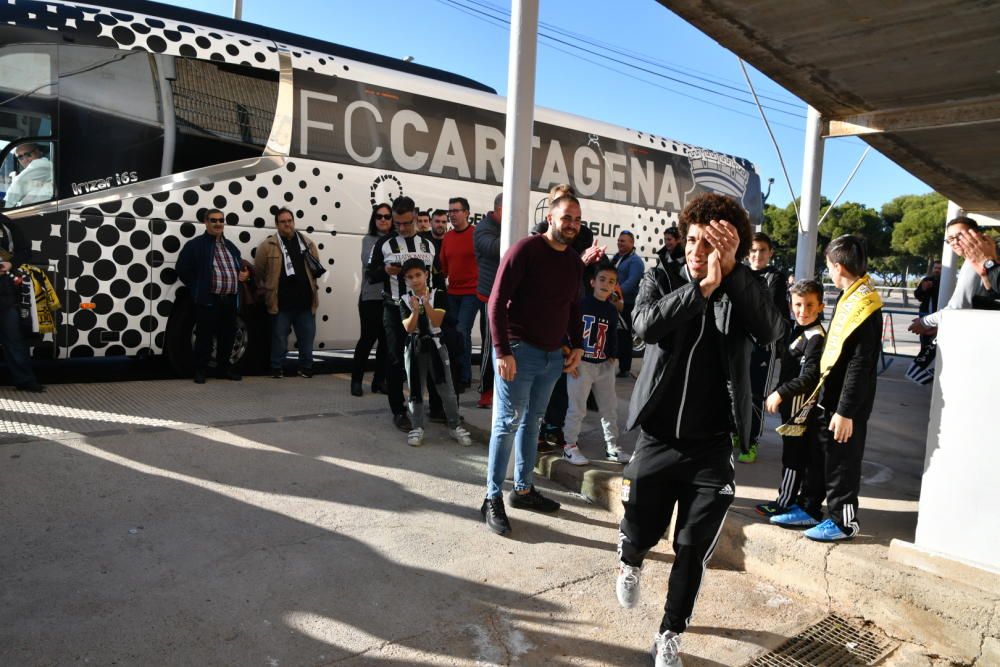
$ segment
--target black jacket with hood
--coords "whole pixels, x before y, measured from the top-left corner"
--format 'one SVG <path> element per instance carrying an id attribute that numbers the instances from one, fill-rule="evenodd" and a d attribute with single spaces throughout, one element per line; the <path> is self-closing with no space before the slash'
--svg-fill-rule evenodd
<path id="1" fill-rule="evenodd" d="M 729 395 L 730 424 L 719 424 L 719 431 L 738 434 L 742 442 L 750 442 L 751 399 L 749 365 L 752 343 L 765 345 L 778 339 L 785 331 L 786 316 L 775 307 L 774 301 L 748 267 L 738 263 L 708 300 L 701 293 L 698 281 L 691 281 L 684 266 L 663 260 L 660 265 L 648 270 L 642 279 L 633 314 L 634 331 L 646 344 L 642 369 L 631 397 L 627 430 L 643 424 L 656 424 L 658 433 L 672 431 L 672 426 L 661 421 L 678 415 L 673 405 L 665 414 L 656 410 L 670 388 L 681 382 L 682 392 L 691 382 L 720 383 Z M 709 303 L 715 312 L 708 320 L 718 332 L 720 368 L 724 377 L 710 378 L 689 363 Z M 685 410 L 700 408 L 685 405 Z"/>

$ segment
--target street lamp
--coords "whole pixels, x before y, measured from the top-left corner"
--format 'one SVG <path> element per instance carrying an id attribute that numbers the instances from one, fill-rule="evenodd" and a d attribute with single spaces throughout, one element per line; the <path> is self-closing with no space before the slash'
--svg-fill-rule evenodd
<path id="1" fill-rule="evenodd" d="M 407 55 L 409 56 L 405 56 L 402 60 L 407 63 L 412 62 L 414 61 L 414 57 L 411 55 Z"/>

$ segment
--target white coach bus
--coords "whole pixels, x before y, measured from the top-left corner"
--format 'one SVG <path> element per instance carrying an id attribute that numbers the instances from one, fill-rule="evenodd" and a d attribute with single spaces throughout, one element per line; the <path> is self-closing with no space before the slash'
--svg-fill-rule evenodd
<path id="1" fill-rule="evenodd" d="M 198 215 L 209 207 L 224 210 L 230 227 L 227 232 L 246 258 L 273 229 L 273 211 L 284 205 L 296 213 L 297 227 L 316 240 L 323 262 L 331 268 L 322 278 L 315 347 L 328 350 L 352 347 L 359 331 L 355 306 L 361 281 L 360 246 L 373 205 L 406 194 L 422 208 L 446 208 L 448 197 L 465 196 L 480 216 L 501 189 L 505 102 L 487 87 L 455 74 L 238 21 L 151 2 L 119 0 L 98 5 L 56 1 L 9 0 L 0 4 L 0 183 L 5 213 L 31 242 L 32 263 L 46 270 L 63 304 L 56 332 L 32 343 L 36 358 L 166 354 L 179 372 L 191 367 L 192 308 L 173 268 L 182 244 L 202 231 Z M 760 181 L 753 165 L 746 159 L 540 107 L 535 114 L 532 189 L 538 201 L 533 220 L 513 221 L 528 230 L 544 214 L 545 194 L 554 183 L 571 182 L 582 197 L 584 215 L 596 238 L 612 245 L 621 229 L 633 230 L 640 255 L 650 259 L 690 196 L 710 190 L 736 197 L 757 221 L 761 214 Z M 260 359 L 267 344 L 262 314 L 246 310 L 233 356 Z M 31 175 L 16 157 L 30 151 L 36 158 Z"/>

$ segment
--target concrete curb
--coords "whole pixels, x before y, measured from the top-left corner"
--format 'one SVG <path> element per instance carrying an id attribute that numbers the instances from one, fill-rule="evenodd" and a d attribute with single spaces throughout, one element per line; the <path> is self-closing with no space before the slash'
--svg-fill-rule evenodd
<path id="1" fill-rule="evenodd" d="M 965 664 L 1000 665 L 1000 594 L 965 584 L 961 579 L 937 576 L 888 559 L 888 548 L 862 536 L 848 544 L 829 545 L 813 542 L 792 531 L 770 526 L 738 498 L 727 518 L 713 561 L 715 567 L 740 570 L 770 579 L 836 611 L 873 622 L 892 637 L 924 646 L 927 652 Z M 620 500 L 620 471 L 572 466 L 558 456 L 542 454 L 535 467 L 536 473 L 547 477 L 621 517 L 622 511 Z"/>

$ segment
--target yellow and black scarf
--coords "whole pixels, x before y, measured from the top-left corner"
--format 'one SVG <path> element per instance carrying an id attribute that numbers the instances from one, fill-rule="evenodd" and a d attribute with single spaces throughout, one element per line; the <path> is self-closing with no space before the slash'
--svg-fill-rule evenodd
<path id="1" fill-rule="evenodd" d="M 799 410 L 793 414 L 790 420 L 776 429 L 779 434 L 789 436 L 801 436 L 806 433 L 808 415 L 817 402 L 826 377 L 838 360 L 846 340 L 868 317 L 882 307 L 882 302 L 870 278 L 867 274 L 857 279 L 844 291 L 838 301 L 833 319 L 827 332 L 825 344 L 820 363 L 820 378 L 815 389 Z"/>

